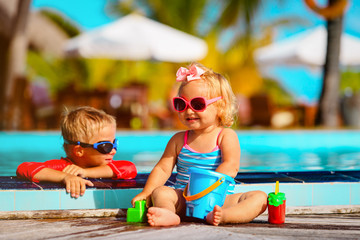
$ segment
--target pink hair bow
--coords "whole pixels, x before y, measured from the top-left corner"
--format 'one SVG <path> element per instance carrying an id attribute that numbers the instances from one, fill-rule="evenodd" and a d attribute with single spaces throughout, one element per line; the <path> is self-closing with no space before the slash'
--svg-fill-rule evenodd
<path id="1" fill-rule="evenodd" d="M 179 68 L 176 74 L 176 81 L 185 81 L 185 80 L 189 81 L 201 79 L 200 77 L 205 71 L 202 69 L 195 66 L 191 66 L 189 69 L 182 67 Z"/>

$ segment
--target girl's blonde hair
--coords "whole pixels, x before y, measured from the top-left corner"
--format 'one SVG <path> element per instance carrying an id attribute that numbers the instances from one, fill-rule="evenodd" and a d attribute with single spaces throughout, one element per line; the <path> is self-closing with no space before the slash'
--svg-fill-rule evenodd
<path id="1" fill-rule="evenodd" d="M 238 108 L 236 98 L 228 81 L 225 77 L 220 74 L 213 71 L 213 70 L 206 67 L 197 62 L 190 64 L 189 69 L 191 66 L 195 66 L 204 70 L 205 72 L 201 75 L 201 79 L 204 81 L 208 88 L 208 96 L 205 96 L 210 99 L 221 96 L 223 98 L 213 103 L 217 108 L 218 110 L 219 125 L 226 127 L 230 127 L 234 123 L 237 113 Z M 179 93 L 183 87 L 189 82 L 183 81 L 179 89 Z"/>
<path id="2" fill-rule="evenodd" d="M 79 141 L 87 143 L 94 135 L 99 133 L 104 127 L 108 125 L 112 125 L 116 126 L 116 121 L 114 117 L 108 114 L 101 110 L 96 109 L 92 107 L 86 106 L 81 106 L 83 107 L 78 107 L 72 110 L 65 109 L 62 116 L 61 125 L 61 129 L 62 137 L 67 140 L 74 141 Z M 67 153 L 67 144 L 64 144 L 64 148 Z"/>

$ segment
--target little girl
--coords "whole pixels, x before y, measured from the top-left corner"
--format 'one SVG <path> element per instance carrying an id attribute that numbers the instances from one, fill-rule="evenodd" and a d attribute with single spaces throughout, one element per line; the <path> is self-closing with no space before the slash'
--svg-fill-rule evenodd
<path id="1" fill-rule="evenodd" d="M 232 129 L 226 127 L 232 126 L 237 111 L 235 97 L 227 80 L 221 75 L 197 63 L 192 63 L 188 69 L 182 68 L 178 69 L 176 81 L 182 81 L 177 96 L 173 100 L 173 105 L 178 114 L 180 120 L 189 130 L 176 133 L 169 141 L 161 158 L 150 174 L 143 191 L 132 199 L 132 204 L 138 200 L 148 200 L 151 196 L 153 207 L 148 208 L 148 223 L 152 226 L 168 226 L 180 224 L 181 218 L 185 217 L 186 203 L 182 194 L 189 178 L 188 167 L 196 167 L 216 171 L 233 177 L 237 175 L 239 169 L 240 153 L 240 147 L 237 135 Z M 227 223 L 245 223 L 251 221 L 266 210 L 267 204 L 267 195 L 261 191 L 253 191 L 227 195 L 223 207 L 217 206 L 206 216 L 206 220 L 209 224 L 216 225 Z M 164 185 L 171 175 L 176 164 L 178 173 L 176 178 L 175 189 Z"/>

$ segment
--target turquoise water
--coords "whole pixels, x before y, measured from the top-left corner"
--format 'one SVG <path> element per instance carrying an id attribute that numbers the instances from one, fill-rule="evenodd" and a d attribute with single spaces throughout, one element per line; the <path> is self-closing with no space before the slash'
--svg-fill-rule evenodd
<path id="1" fill-rule="evenodd" d="M 240 163 L 240 171 L 301 171 L 324 170 L 360 170 L 360 130 L 318 131 L 259 131 L 237 131 L 242 151 Z M 31 161 L 40 162 L 52 159 L 59 159 L 64 154 L 60 132 L 0 132 L 0 176 L 14 176 L 18 165 L 23 162 Z M 139 172 L 149 172 L 159 159 L 168 141 L 175 132 L 169 131 L 151 131 L 145 132 L 120 131 L 116 133 L 120 141 L 120 145 L 114 159 L 119 160 L 131 160 L 137 165 Z"/>

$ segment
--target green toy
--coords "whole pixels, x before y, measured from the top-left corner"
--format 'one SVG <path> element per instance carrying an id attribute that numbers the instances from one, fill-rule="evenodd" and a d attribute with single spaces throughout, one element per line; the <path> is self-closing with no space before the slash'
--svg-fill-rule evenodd
<path id="1" fill-rule="evenodd" d="M 286 200 L 285 194 L 281 192 L 276 193 L 272 192 L 273 193 L 269 193 L 268 198 L 268 204 L 277 207 L 283 204 L 284 200 Z"/>
<path id="2" fill-rule="evenodd" d="M 143 222 L 147 222 L 147 217 L 146 215 L 147 211 L 146 204 L 146 200 L 143 200 L 139 201 L 135 201 L 135 208 L 128 208 L 127 213 L 127 222 L 139 223 Z"/>
<path id="3" fill-rule="evenodd" d="M 268 198 L 268 204 L 273 206 L 278 207 L 278 206 L 283 204 L 284 200 L 286 200 L 285 193 L 279 192 L 279 181 L 276 181 L 275 192 L 269 193 Z"/>

